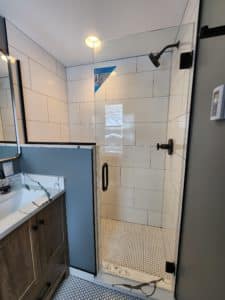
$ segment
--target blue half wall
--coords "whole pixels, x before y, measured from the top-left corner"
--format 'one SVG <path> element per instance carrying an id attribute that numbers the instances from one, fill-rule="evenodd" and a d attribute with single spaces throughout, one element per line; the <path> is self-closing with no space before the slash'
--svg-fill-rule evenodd
<path id="1" fill-rule="evenodd" d="M 79 149 L 75 147 L 49 146 L 31 146 L 22 147 L 22 155 L 20 159 L 20 167 L 22 172 L 34 173 L 38 174 L 63 176 L 65 180 L 67 218 L 70 264 L 71 266 L 90 273 L 96 274 L 95 226 L 94 213 L 94 190 L 93 184 L 94 180 L 93 175 L 93 161 L 94 149 Z"/>

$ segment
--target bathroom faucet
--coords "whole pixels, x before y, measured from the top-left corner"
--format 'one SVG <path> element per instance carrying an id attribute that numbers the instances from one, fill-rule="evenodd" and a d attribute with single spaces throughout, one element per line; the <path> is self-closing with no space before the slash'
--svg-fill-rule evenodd
<path id="1" fill-rule="evenodd" d="M 8 183 L 8 179 L 7 181 L 4 173 L 3 170 L 0 170 L 0 192 L 1 194 L 8 193 L 10 189 L 10 185 Z"/>

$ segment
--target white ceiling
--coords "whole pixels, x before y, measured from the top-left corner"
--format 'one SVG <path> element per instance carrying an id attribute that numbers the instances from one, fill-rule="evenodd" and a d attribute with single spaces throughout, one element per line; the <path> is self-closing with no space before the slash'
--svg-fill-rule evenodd
<path id="1" fill-rule="evenodd" d="M 120 38 L 131 34 L 179 25 L 188 0 L 21 0 L 17 1 L 13 0 L 0 0 L 0 14 L 8 19 L 24 32 L 65 65 L 69 66 L 92 62 L 92 57 L 91 50 L 87 48 L 84 42 L 86 36 L 93 34 L 97 35 L 103 40 L 108 40 Z"/>

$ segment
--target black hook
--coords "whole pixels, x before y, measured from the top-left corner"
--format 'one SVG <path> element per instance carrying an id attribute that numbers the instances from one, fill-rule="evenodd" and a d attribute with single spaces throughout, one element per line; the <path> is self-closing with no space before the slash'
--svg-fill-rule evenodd
<path id="1" fill-rule="evenodd" d="M 168 144 L 161 144 L 157 143 L 157 150 L 161 149 L 168 150 L 168 155 L 172 155 L 173 154 L 174 146 L 173 139 L 169 139 L 168 142 Z"/>

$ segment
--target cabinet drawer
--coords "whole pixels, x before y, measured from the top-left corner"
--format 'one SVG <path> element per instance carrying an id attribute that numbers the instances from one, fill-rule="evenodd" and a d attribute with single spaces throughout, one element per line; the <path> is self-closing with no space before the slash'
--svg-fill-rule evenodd
<path id="1" fill-rule="evenodd" d="M 41 292 L 37 300 L 44 300 L 51 299 L 51 297 L 54 292 L 56 287 L 66 272 L 67 271 L 66 264 L 65 250 L 63 246 L 50 261 L 48 266 L 48 270 L 44 278 Z"/>

